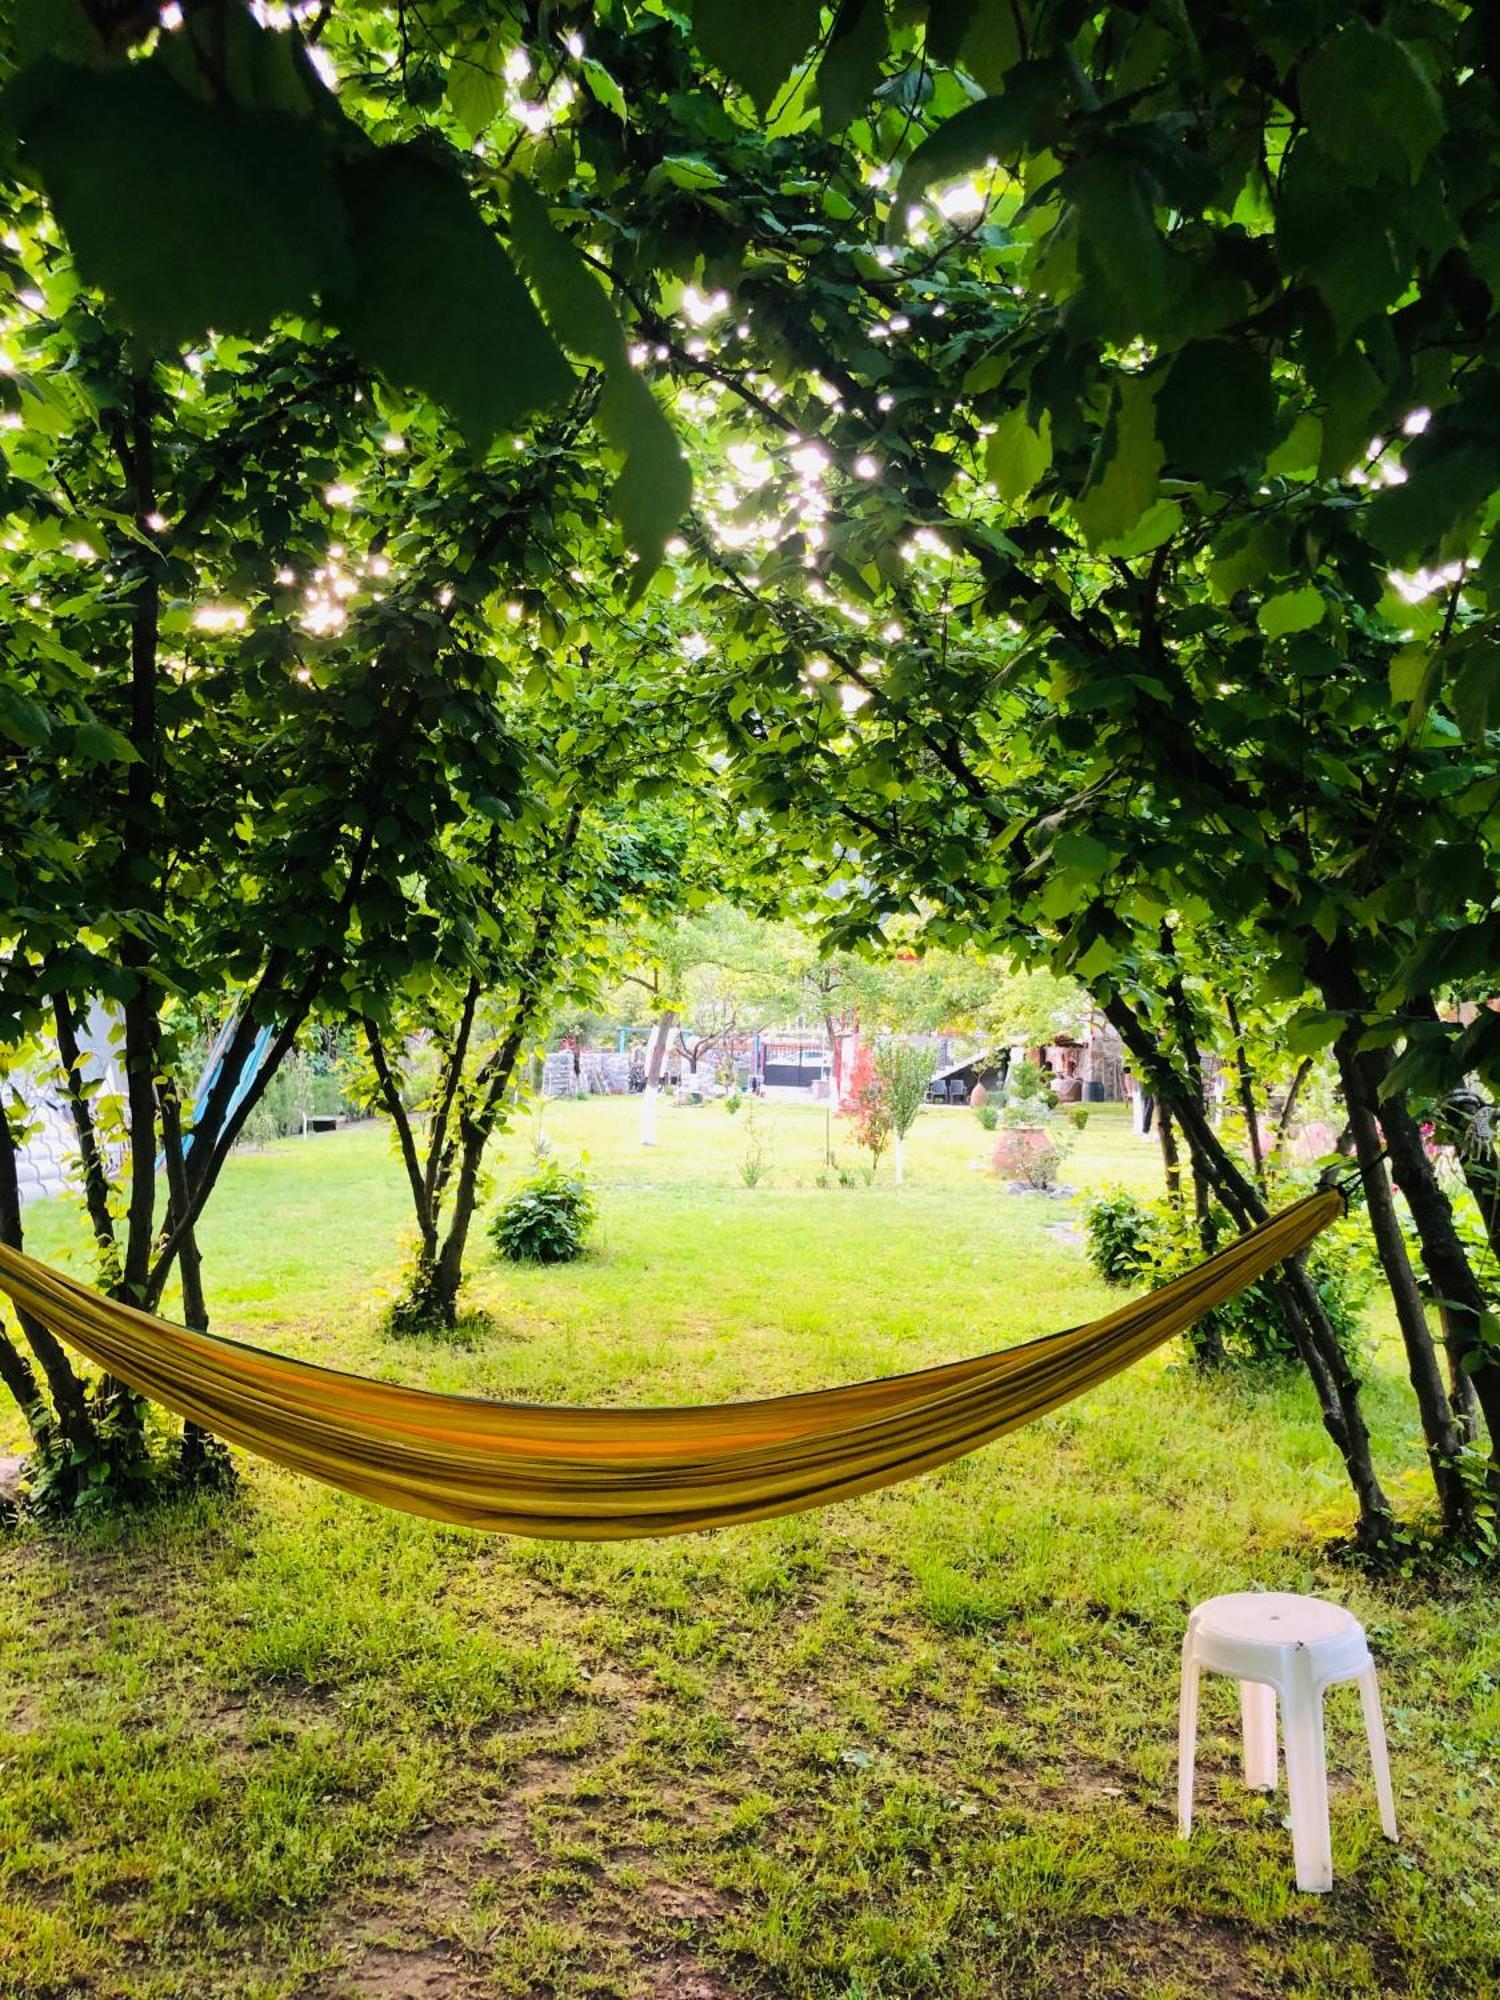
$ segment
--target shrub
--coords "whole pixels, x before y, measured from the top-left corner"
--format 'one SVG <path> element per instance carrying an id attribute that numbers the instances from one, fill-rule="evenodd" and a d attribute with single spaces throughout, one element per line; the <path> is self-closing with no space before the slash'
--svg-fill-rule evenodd
<path id="1" fill-rule="evenodd" d="M 1037 1065 L 1025 1060 L 1012 1063 L 1006 1075 L 1003 1122 L 1010 1129 L 1029 1129 L 1045 1125 L 1050 1118 L 1057 1099 L 1048 1079 Z"/>
<path id="2" fill-rule="evenodd" d="M 1089 1109 L 1083 1106 L 1075 1106 L 1069 1110 L 1067 1114 L 1069 1121 L 1077 1130 L 1082 1131 L 1086 1128 L 1089 1120 Z"/>
<path id="3" fill-rule="evenodd" d="M 1114 1187 L 1092 1196 L 1084 1213 L 1091 1263 L 1108 1282 L 1155 1290 L 1202 1262 L 1206 1253 L 1194 1220 L 1164 1199 L 1146 1202 L 1124 1189 Z M 1295 1353 L 1273 1292 L 1261 1281 L 1203 1316 L 1184 1334 L 1196 1360 L 1250 1367 L 1281 1367 L 1295 1360 Z M 1326 1230 L 1308 1255 L 1307 1268 L 1345 1353 L 1356 1354 L 1361 1340 L 1360 1314 L 1373 1282 L 1373 1265 L 1363 1233 L 1356 1224 L 1339 1223 Z M 1209 1216 L 1215 1242 L 1228 1242 L 1236 1230 L 1225 1212 L 1215 1208 Z"/>
<path id="4" fill-rule="evenodd" d="M 982 1129 L 989 1133 L 996 1130 L 999 1123 L 999 1111 L 995 1106 L 985 1101 L 975 1106 L 975 1114 Z"/>
<path id="5" fill-rule="evenodd" d="M 1123 1285 L 1138 1282 L 1150 1268 L 1158 1226 L 1149 1206 L 1125 1188 L 1116 1187 L 1099 1190 L 1088 1198 L 1083 1216 L 1090 1260 L 1101 1277 L 1110 1284 Z"/>
<path id="6" fill-rule="evenodd" d="M 872 1165 L 876 1166 L 892 1135 L 892 1121 L 885 1086 L 876 1069 L 873 1055 L 868 1046 L 861 1046 L 856 1056 L 842 1110 L 852 1120 L 857 1143 L 870 1152 Z"/>
<path id="7" fill-rule="evenodd" d="M 570 1171 L 555 1161 L 549 1161 L 510 1191 L 491 1220 L 489 1234 L 500 1254 L 510 1261 L 552 1264 L 575 1260 L 583 1254 L 596 1211 L 593 1195 L 582 1170 Z"/>

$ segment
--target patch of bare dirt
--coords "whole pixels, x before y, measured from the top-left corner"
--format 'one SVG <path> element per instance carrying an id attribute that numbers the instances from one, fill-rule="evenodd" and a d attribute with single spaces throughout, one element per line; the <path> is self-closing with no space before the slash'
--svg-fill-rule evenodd
<path id="1" fill-rule="evenodd" d="M 1175 1919 L 1166 1922 L 1143 1918 L 1129 1921 L 1106 1920 L 1071 1933 L 1043 1961 L 1038 1989 L 1090 1995 L 1090 2000 L 1133 2000 L 1143 1990 L 1179 1991 L 1186 1996 L 1212 1995 L 1214 2000 L 1261 2000 L 1282 1989 L 1252 1968 L 1249 1938 L 1231 1924 L 1209 1920 Z"/>
<path id="2" fill-rule="evenodd" d="M 0 1729 L 14 1736 L 30 1734 L 42 1727 L 44 1718 L 42 1705 L 38 1698 L 28 1693 L 14 1693 L 0 1707 Z"/>
<path id="3" fill-rule="evenodd" d="M 486 1984 L 464 1968 L 452 1953 L 440 1948 L 407 1949 L 400 1946 L 378 1945 L 365 1947 L 347 1969 L 309 1991 L 308 2000 L 374 2000 L 480 2000 L 489 1990 Z"/>
<path id="4" fill-rule="evenodd" d="M 641 1990 L 642 2000 L 744 2000 L 749 1990 L 734 1987 L 717 1974 L 684 1957 L 675 1956 L 664 1963 L 649 1968 L 646 1975 L 648 1982 Z"/>

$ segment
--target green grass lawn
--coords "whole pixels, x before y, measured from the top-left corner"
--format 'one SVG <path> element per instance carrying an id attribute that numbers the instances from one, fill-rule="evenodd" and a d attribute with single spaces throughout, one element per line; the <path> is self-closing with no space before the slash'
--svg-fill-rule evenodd
<path id="1" fill-rule="evenodd" d="M 654 1544 L 581 1546 L 498 1541 L 383 1512 L 248 1461 L 238 1502 L 181 1508 L 107 1533 L 0 1541 L 0 1995 L 245 2000 L 480 2000 L 480 1996 L 830 1997 L 1316 1995 L 1499 1993 L 1500 1610 L 1481 1584 L 1373 1583 L 1322 1554 L 1348 1516 L 1343 1480 L 1301 1382 L 1202 1384 L 1174 1347 L 1086 1399 L 938 1475 L 809 1517 Z M 490 1318 L 470 1344 L 389 1341 L 379 1330 L 409 1229 L 399 1166 L 373 1126 L 235 1158 L 203 1236 L 216 1327 L 325 1361 L 436 1387 L 550 1400 L 675 1402 L 756 1395 L 914 1367 L 1059 1328 L 1106 1304 L 1073 1232 L 1072 1203 L 1010 1196 L 980 1170 L 986 1140 L 967 1111 L 924 1113 L 909 1145 L 909 1185 L 821 1189 L 822 1114 L 771 1105 L 771 1182 L 743 1186 L 744 1125 L 718 1107 L 662 1111 L 659 1147 L 639 1149 L 634 1103 L 549 1106 L 546 1129 L 566 1159 L 585 1151 L 601 1192 L 597 1249 L 574 1268 L 515 1271 L 475 1247 L 473 1297 Z M 1172 1807 L 1177 1660 L 1186 1608 L 1204 1595 L 1259 1585 L 1315 1591 L 1347 1601 L 1366 1622 L 1381 1665 L 1404 1843 L 1381 1840 L 1351 1693 L 1330 1696 L 1335 1894 L 1295 1895 L 1284 1803 L 1239 1789 L 1234 1689 L 1206 1683 L 1196 1837 L 1177 1842 Z M 1419 1495 L 1422 1461 L 1396 1356 L 1379 1328 L 1370 1407 L 1392 1489 Z M 1064 1170 L 1072 1183 L 1154 1182 L 1156 1161 L 1113 1108 L 1095 1113 Z M 30 1212 L 30 1248 L 87 1268 L 76 1218 L 59 1203 Z M 523 1168 L 529 1125 L 496 1150 L 497 1185 Z"/>

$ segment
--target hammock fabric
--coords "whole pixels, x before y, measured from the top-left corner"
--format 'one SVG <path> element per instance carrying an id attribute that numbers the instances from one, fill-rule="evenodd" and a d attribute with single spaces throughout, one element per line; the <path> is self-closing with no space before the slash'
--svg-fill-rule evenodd
<path id="1" fill-rule="evenodd" d="M 660 1536 L 789 1514 L 862 1494 L 938 1467 L 1059 1406 L 1122 1370 L 1303 1248 L 1344 1209 L 1343 1196 L 1332 1190 L 1299 1200 L 1172 1283 L 1098 1320 L 1008 1350 L 907 1374 L 823 1391 L 708 1407 L 580 1408 L 523 1405 L 424 1391 L 329 1369 L 217 1336 L 187 1330 L 112 1300 L 48 1266 L 0 1245 L 0 1290 L 63 1340 L 134 1389 L 219 1436 L 274 1462 L 373 1501 L 453 1523 L 512 1534 L 579 1540 Z"/>

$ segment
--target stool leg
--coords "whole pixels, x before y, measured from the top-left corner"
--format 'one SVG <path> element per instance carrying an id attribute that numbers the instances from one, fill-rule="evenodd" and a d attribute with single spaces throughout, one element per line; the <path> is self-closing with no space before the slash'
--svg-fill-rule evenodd
<path id="1" fill-rule="evenodd" d="M 1322 1688 L 1314 1684 L 1304 1659 L 1298 1658 L 1281 1693 L 1296 1882 L 1299 1891 L 1321 1894 L 1332 1889 L 1333 1876 L 1328 1807 Z"/>
<path id="2" fill-rule="evenodd" d="M 1183 1648 L 1179 1719 L 1178 1764 L 1178 1813 L 1180 1837 L 1187 1839 L 1191 1832 L 1193 1806 L 1196 1729 L 1200 1670 L 1194 1647 L 1194 1636 L 1190 1627 Z"/>
<path id="3" fill-rule="evenodd" d="M 1278 1764 L 1276 1698 L 1275 1689 L 1268 1684 L 1244 1681 L 1240 1685 L 1243 1744 L 1244 1781 L 1247 1788 L 1271 1791 L 1276 1788 Z"/>
<path id="4" fill-rule="evenodd" d="M 1376 1670 L 1372 1664 L 1359 1675 L 1358 1683 L 1383 1832 L 1393 1842 L 1398 1839 L 1394 1800 Z"/>

